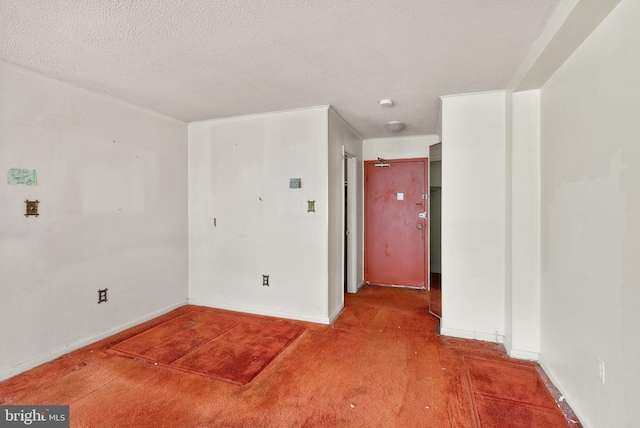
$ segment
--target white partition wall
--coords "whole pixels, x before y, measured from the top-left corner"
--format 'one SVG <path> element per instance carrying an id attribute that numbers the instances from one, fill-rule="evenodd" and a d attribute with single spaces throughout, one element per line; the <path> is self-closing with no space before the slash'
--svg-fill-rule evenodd
<path id="1" fill-rule="evenodd" d="M 221 308 L 325 323 L 329 323 L 329 261 L 328 106 L 309 109 L 191 123 L 189 127 L 189 299 L 191 303 Z M 301 179 L 301 188 L 290 188 L 290 179 Z M 315 201 L 315 212 L 308 212 L 308 201 Z M 269 286 L 263 286 L 263 275 L 269 275 Z"/>
<path id="2" fill-rule="evenodd" d="M 442 150 L 442 185 L 447 188 L 442 198 L 442 296 L 443 314 L 441 328 L 443 334 L 461 337 L 495 341 L 501 341 L 504 336 L 505 247 L 505 91 L 443 97 Z"/>
<path id="3" fill-rule="evenodd" d="M 511 153 L 511 191 L 506 195 L 511 204 L 510 238 L 511 242 L 511 274 L 506 304 L 506 328 L 505 345 L 510 355 L 519 358 L 537 360 L 540 352 L 540 90 L 525 91 L 512 94 Z"/>

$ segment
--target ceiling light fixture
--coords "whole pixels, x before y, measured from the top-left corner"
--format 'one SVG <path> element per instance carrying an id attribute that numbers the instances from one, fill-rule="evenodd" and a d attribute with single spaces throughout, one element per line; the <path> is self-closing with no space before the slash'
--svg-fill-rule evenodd
<path id="1" fill-rule="evenodd" d="M 389 107 L 393 106 L 393 101 L 389 99 L 384 99 L 380 100 L 380 106 L 383 107 Z"/>
<path id="2" fill-rule="evenodd" d="M 403 122 L 395 121 L 389 121 L 385 126 L 385 127 L 388 131 L 395 132 L 401 131 L 404 127 L 404 123 Z"/>

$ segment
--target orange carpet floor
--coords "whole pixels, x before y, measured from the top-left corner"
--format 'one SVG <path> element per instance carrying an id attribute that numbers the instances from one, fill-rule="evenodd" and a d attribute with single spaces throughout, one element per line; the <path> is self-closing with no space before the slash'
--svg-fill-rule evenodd
<path id="1" fill-rule="evenodd" d="M 332 327 L 192 306 L 186 306 L 0 383 L 0 405 L 70 404 L 71 427 L 486 427 L 581 427 L 566 403 L 557 403 L 558 394 L 537 364 L 508 358 L 499 345 L 437 336 L 435 330 L 436 319 L 428 314 L 428 293 L 423 291 L 365 286 L 358 294 L 345 296 L 345 309 Z"/>

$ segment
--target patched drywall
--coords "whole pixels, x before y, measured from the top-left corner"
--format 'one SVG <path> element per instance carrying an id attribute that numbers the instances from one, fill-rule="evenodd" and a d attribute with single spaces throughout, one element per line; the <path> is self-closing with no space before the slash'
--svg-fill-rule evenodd
<path id="1" fill-rule="evenodd" d="M 0 68 L 0 231 L 0 311 L 4 322 L 0 323 L 0 379 L 28 369 L 76 348 L 185 303 L 187 295 L 187 199 L 186 184 L 187 158 L 186 123 L 2 64 Z M 8 185 L 7 174 L 10 168 L 35 169 L 38 185 Z M 39 217 L 25 217 L 25 199 L 39 200 Z M 98 289 L 108 288 L 108 302 L 98 304 Z"/>

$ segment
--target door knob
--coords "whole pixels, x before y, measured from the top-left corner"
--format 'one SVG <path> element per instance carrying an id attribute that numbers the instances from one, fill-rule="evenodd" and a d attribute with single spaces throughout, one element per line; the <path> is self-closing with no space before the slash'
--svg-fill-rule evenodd
<path id="1" fill-rule="evenodd" d="M 421 229 L 425 226 L 421 223 L 420 223 L 416 225 L 418 226 L 417 227 L 420 229 Z"/>

